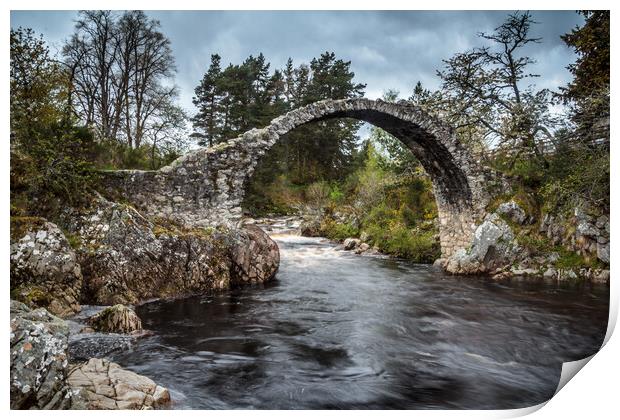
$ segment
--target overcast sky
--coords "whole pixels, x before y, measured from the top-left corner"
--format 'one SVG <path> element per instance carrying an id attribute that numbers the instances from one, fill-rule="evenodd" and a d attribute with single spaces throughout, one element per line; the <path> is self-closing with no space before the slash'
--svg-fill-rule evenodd
<path id="1" fill-rule="evenodd" d="M 419 79 L 427 88 L 438 88 L 439 82 L 434 71 L 442 66 L 442 60 L 456 53 L 480 45 L 482 41 L 475 35 L 482 30 L 488 32 L 500 25 L 508 12 L 495 12 L 401 11 L 397 12 L 351 11 L 338 12 L 330 11 L 154 11 L 147 13 L 161 22 L 161 28 L 171 41 L 178 71 L 176 81 L 181 91 L 181 105 L 191 113 L 195 112 L 192 103 L 193 90 L 209 65 L 211 53 L 221 54 L 223 64 L 242 62 L 248 55 L 263 52 L 274 68 L 282 68 L 288 57 L 293 58 L 295 65 L 308 61 L 326 51 L 334 51 L 337 57 L 351 61 L 356 80 L 367 84 L 366 97 L 379 98 L 386 89 L 398 89 L 403 97 L 408 97 L 414 85 Z M 566 66 L 574 61 L 575 56 L 559 37 L 584 21 L 573 11 L 532 12 L 537 23 L 530 34 L 542 38 L 542 42 L 531 47 L 528 52 L 538 63 L 531 69 L 542 76 L 531 82 L 540 87 L 555 89 L 571 79 Z M 11 11 L 11 27 L 29 27 L 42 34 L 55 52 L 72 33 L 77 11 Z"/>

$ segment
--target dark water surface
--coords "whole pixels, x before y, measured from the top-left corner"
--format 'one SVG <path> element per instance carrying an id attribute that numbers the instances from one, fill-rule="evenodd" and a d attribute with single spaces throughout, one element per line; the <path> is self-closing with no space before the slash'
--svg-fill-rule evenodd
<path id="1" fill-rule="evenodd" d="M 500 283 L 480 278 L 446 276 L 433 267 L 378 258 L 352 255 L 318 239 L 289 236 L 277 237 L 283 261 L 275 282 L 263 288 L 245 289 L 218 296 L 149 303 L 136 309 L 145 327 L 155 334 L 135 341 L 131 348 L 116 351 L 107 357 L 170 388 L 176 408 L 253 408 L 276 409 L 309 408 L 437 409 L 442 408 L 516 408 L 534 405 L 551 397 L 558 383 L 562 362 L 580 359 L 597 351 L 605 335 L 608 313 L 608 287 L 577 286 L 569 287 L 520 282 Z"/>

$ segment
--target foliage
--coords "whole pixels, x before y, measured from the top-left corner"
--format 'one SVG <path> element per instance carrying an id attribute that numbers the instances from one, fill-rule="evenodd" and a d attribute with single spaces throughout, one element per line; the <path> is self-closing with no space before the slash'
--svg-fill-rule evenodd
<path id="1" fill-rule="evenodd" d="M 610 81 L 610 10 L 598 10 L 596 11 L 579 11 L 586 19 L 584 26 L 576 28 L 561 37 L 566 44 L 574 49 L 578 56 L 576 62 L 568 67 L 575 79 L 563 89 L 564 97 L 577 100 L 590 98 L 596 93 L 608 91 Z"/>
<path id="2" fill-rule="evenodd" d="M 536 160 L 543 166 L 547 165 L 543 150 L 543 143 L 549 139 L 553 140 L 552 128 L 557 124 L 550 110 L 552 95 L 545 89 L 536 91 L 531 86 L 524 89 L 519 84 L 538 75 L 529 73 L 529 67 L 535 61 L 522 53 L 523 48 L 541 40 L 530 35 L 531 26 L 535 23 L 530 14 L 517 12 L 508 16 L 504 23 L 495 29 L 493 33 L 480 33 L 479 35 L 488 45 L 457 54 L 444 62 L 444 68 L 436 73 L 443 81 L 441 97 L 447 111 L 445 118 L 460 130 L 473 130 L 473 140 L 483 145 L 492 145 L 506 148 L 514 158 L 507 163 L 510 170 L 520 157 Z"/>
<path id="3" fill-rule="evenodd" d="M 270 66 L 263 54 L 248 57 L 243 63 L 236 65 L 231 64 L 222 70 L 220 55 L 212 54 L 210 66 L 195 91 L 194 103 L 199 112 L 191 118 L 195 131 L 192 135 L 202 145 L 210 146 L 234 137 L 252 128 L 265 126 L 275 117 L 287 111 L 322 99 L 358 97 L 362 95 L 365 85 L 353 82 L 354 74 L 350 69 L 350 62 L 337 59 L 334 53 L 326 52 L 308 63 L 294 67 L 290 58 L 285 69 L 270 71 Z M 323 121 L 301 127 L 283 136 L 257 168 L 250 191 L 262 191 L 262 184 L 268 183 L 280 173 L 285 174 L 292 184 L 307 185 L 320 180 L 333 181 L 344 177 L 353 170 L 351 163 L 357 149 L 357 131 L 361 123 L 357 121 Z M 248 199 L 255 202 L 262 201 L 257 198 Z"/>
<path id="4" fill-rule="evenodd" d="M 88 186 L 92 184 L 95 178 L 91 170 L 92 166 L 89 160 L 89 155 L 93 147 L 93 138 L 88 130 L 74 125 L 66 108 L 68 81 L 66 74 L 49 55 L 49 50 L 41 38 L 36 38 L 31 30 L 19 28 L 11 31 L 11 189 L 12 201 L 36 208 L 43 212 L 51 202 L 68 202 L 74 204 L 81 201 Z"/>
<path id="5" fill-rule="evenodd" d="M 327 203 L 330 198 L 330 193 L 331 189 L 329 183 L 323 181 L 319 181 L 309 185 L 305 191 L 305 196 L 308 203 L 314 207 L 319 208 L 324 207 Z"/>
<path id="6" fill-rule="evenodd" d="M 359 233 L 359 229 L 349 223 L 340 223 L 336 222 L 331 219 L 327 218 L 321 224 L 320 230 L 326 237 L 337 240 L 341 241 L 347 238 L 356 237 Z"/>

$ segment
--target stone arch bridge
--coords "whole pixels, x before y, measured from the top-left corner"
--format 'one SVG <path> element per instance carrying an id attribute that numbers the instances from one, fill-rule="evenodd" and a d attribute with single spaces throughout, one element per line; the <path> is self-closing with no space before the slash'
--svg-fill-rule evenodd
<path id="1" fill-rule="evenodd" d="M 480 164 L 457 139 L 450 127 L 405 100 L 397 103 L 361 98 L 320 101 L 289 112 L 273 120 L 266 128 L 250 130 L 238 137 L 212 147 L 190 151 L 169 165 L 156 171 L 125 170 L 107 173 L 113 188 L 147 214 L 171 219 L 194 226 L 237 223 L 242 217 L 241 204 L 244 198 L 246 182 L 251 176 L 260 159 L 281 136 L 301 125 L 317 121 L 336 118 L 353 118 L 367 122 L 383 129 L 402 141 L 419 160 L 431 178 L 438 207 L 440 226 L 440 240 L 443 257 L 450 257 L 457 249 L 467 247 L 471 242 L 476 225 L 482 218 L 488 201 L 485 172 Z"/>

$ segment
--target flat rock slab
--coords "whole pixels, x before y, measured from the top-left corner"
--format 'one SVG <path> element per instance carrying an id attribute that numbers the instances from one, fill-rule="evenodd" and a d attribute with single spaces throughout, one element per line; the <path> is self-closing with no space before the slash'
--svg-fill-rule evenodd
<path id="1" fill-rule="evenodd" d="M 167 389 L 158 385 L 149 378 L 124 369 L 117 364 L 104 359 L 93 358 L 86 363 L 74 367 L 68 375 L 67 382 L 75 391 L 79 391 L 86 402 L 86 408 L 91 409 L 148 409 L 165 408 L 170 402 L 170 395 Z"/>

